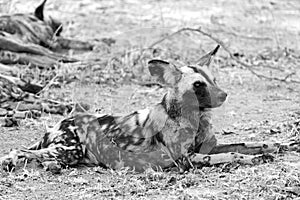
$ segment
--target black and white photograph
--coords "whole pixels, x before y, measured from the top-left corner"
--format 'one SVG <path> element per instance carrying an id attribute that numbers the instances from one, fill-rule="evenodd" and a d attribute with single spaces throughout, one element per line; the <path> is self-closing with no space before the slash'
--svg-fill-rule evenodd
<path id="1" fill-rule="evenodd" d="M 286 200 L 300 199 L 300 0 L 258 0 L 172 0 L 0 0 L 0 200 L 36 200 L 40 199 L 67 200 L 95 199 L 190 200 Z"/>

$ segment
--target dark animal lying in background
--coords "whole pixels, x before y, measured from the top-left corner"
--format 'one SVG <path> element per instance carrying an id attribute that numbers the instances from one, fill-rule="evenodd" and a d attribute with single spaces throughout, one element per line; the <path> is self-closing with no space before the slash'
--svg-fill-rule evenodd
<path id="1" fill-rule="evenodd" d="M 73 62 L 78 60 L 53 52 L 53 51 L 65 49 L 93 50 L 93 45 L 89 43 L 65 38 L 60 36 L 63 29 L 62 23 L 55 19 L 50 17 L 50 16 L 46 18 L 43 13 L 46 0 L 44 0 L 41 5 L 37 7 L 33 13 L 27 14 L 20 13 L 0 16 L 0 44 L 1 48 L 0 55 L 0 63 L 5 64 L 29 64 L 41 67 L 51 67 L 59 62 Z"/>
<path id="2" fill-rule="evenodd" d="M 46 0 L 41 5 L 37 7 L 34 13 L 23 13 L 0 15 L 0 126 L 14 126 L 18 125 L 18 119 L 29 117 L 38 117 L 43 112 L 55 114 L 63 114 L 71 111 L 76 104 L 64 102 L 65 98 L 61 103 L 56 97 L 56 100 L 47 99 L 47 97 L 41 98 L 38 94 L 50 87 L 57 77 L 57 70 L 48 70 L 51 69 L 58 69 L 62 64 L 62 62 L 74 62 L 78 60 L 73 57 L 71 57 L 55 52 L 55 50 L 70 49 L 91 50 L 94 46 L 85 42 L 67 39 L 60 36 L 62 29 L 62 23 L 50 17 L 46 18 L 43 13 Z"/>
<path id="3" fill-rule="evenodd" d="M 27 149 L 12 151 L 1 159 L 4 168 L 13 168 L 21 158 L 32 159 L 37 159 L 42 162 L 52 161 L 58 165 L 71 166 L 82 164 L 92 166 L 96 165 L 116 169 L 127 167 L 140 171 L 150 167 L 156 169 L 164 169 L 175 166 L 182 170 L 205 164 L 214 164 L 237 161 L 251 164 L 263 161 L 273 157 L 265 155 L 245 155 L 228 151 L 237 151 L 251 153 L 261 153 L 274 151 L 283 146 L 275 144 L 262 144 L 255 147 L 244 144 L 233 144 L 216 146 L 216 139 L 212 130 L 210 109 L 221 106 L 226 99 L 227 94 L 217 86 L 215 78 L 211 74 L 208 69 L 212 57 L 218 50 L 219 46 L 203 57 L 200 62 L 201 65 L 185 66 L 179 69 L 170 63 L 160 60 L 152 60 L 148 62 L 150 74 L 156 78 L 162 84 L 169 88 L 168 94 L 164 95 L 161 102 L 151 108 L 137 111 L 125 116 L 120 116 L 81 114 L 64 119 L 45 134 L 42 140 Z M 289 148 L 293 146 L 285 146 Z"/>

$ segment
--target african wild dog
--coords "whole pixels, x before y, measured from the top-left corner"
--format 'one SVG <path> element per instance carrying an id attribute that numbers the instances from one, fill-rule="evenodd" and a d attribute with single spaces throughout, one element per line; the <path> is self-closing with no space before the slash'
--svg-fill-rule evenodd
<path id="1" fill-rule="evenodd" d="M 149 166 L 164 168 L 193 152 L 209 153 L 216 143 L 216 141 L 211 131 L 210 114 L 209 109 L 220 106 L 226 99 L 227 94 L 218 87 L 208 70 L 206 66 L 186 66 L 179 69 L 170 63 L 160 60 L 151 60 L 148 67 L 151 75 L 157 78 L 160 83 L 167 86 L 169 90 L 160 103 L 149 109 L 140 110 L 125 116 L 119 117 L 104 115 L 100 116 L 85 114 L 78 115 L 65 119 L 60 122 L 51 130 L 44 135 L 43 139 L 31 147 L 27 150 L 13 151 L 2 160 L 5 165 L 15 165 L 18 159 L 23 157 L 28 158 L 32 158 L 36 157 L 42 160 L 50 160 L 54 158 L 64 165 L 73 166 L 79 164 L 98 165 L 115 168 L 126 166 L 134 168 L 139 171 Z M 207 62 L 203 65 L 208 65 L 212 56 L 217 52 L 219 46 L 214 50 L 202 58 Z"/>
<path id="2" fill-rule="evenodd" d="M 148 67 L 151 75 L 168 88 L 168 93 L 164 95 L 161 102 L 151 108 L 137 111 L 125 116 L 120 116 L 81 114 L 64 119 L 45 134 L 42 140 L 25 150 L 14 150 L 0 160 L 5 168 L 15 166 L 19 158 L 31 159 L 35 158 L 42 162 L 47 161 L 55 161 L 61 165 L 74 166 L 81 164 L 107 167 L 117 169 L 123 167 L 134 168 L 137 172 L 149 167 L 163 169 L 174 165 L 182 169 L 186 167 L 205 162 L 210 164 L 238 160 L 243 160 L 249 163 L 253 162 L 254 156 L 246 156 L 238 153 L 206 155 L 211 152 L 220 153 L 216 147 L 216 140 L 211 128 L 211 118 L 210 109 L 221 106 L 226 99 L 227 94 L 217 86 L 216 82 L 208 70 L 212 56 L 218 51 L 219 46 L 202 58 L 200 62 L 202 66 L 196 65 L 178 68 L 168 62 L 160 60 L 149 60 Z M 241 147 L 246 147 L 242 143 L 235 146 L 229 146 L 229 150 L 235 151 Z M 258 153 L 265 152 L 263 147 Z M 224 151 L 224 145 L 219 148 Z"/>
<path id="3" fill-rule="evenodd" d="M 47 63 L 53 59 L 65 62 L 73 62 L 77 59 L 66 59 L 65 56 L 58 57 L 58 55 L 51 51 L 62 51 L 66 49 L 89 50 L 93 49 L 94 45 L 87 42 L 66 38 L 61 36 L 61 32 L 63 31 L 63 24 L 58 20 L 49 16 L 44 16 L 44 8 L 47 0 L 43 0 L 43 2 L 37 7 L 33 13 L 18 13 L 7 15 L 0 15 L 0 38 L 5 41 L 1 47 L 2 52 L 7 54 L 8 60 L 4 59 L 6 63 L 13 58 L 13 63 L 19 62 L 28 64 L 28 62 L 23 55 L 14 54 L 12 55 L 8 52 L 25 53 L 29 53 L 35 55 L 48 56 L 47 60 L 40 61 L 41 63 L 32 61 L 29 63 L 33 64 L 37 63 L 44 67 Z M 45 47 L 45 49 L 40 47 Z"/>
<path id="4" fill-rule="evenodd" d="M 35 10 L 33 13 L 28 13 L 24 14 L 22 13 L 18 13 L 10 15 L 1 15 L 0 18 L 1 23 L 0 26 L 1 32 L 4 36 L 8 36 L 8 34 L 10 38 L 17 38 L 23 42 L 27 43 L 31 43 L 43 46 L 50 47 L 53 42 L 53 36 L 59 36 L 62 31 L 62 23 L 57 20 L 50 17 L 50 16 L 46 18 L 44 15 L 44 7 L 47 0 L 44 0 Z M 28 49 L 23 48 L 25 49 L 21 51 L 28 51 Z M 35 53 L 34 51 L 29 53 Z"/>

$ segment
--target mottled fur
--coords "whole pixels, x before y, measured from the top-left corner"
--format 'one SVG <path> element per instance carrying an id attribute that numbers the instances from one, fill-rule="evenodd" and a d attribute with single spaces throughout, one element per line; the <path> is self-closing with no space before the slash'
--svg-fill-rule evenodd
<path id="1" fill-rule="evenodd" d="M 185 66 L 179 69 L 173 65 L 167 62 L 159 60 L 153 60 L 149 61 L 149 70 L 151 75 L 156 78 L 162 84 L 166 86 L 169 90 L 160 103 L 151 108 L 133 112 L 128 115 L 119 117 L 106 115 L 99 116 L 86 114 L 77 115 L 63 120 L 45 134 L 42 140 L 32 146 L 27 150 L 15 150 L 1 160 L 5 166 L 14 166 L 19 158 L 36 158 L 42 161 L 55 160 L 61 164 L 71 166 L 75 166 L 79 164 L 92 165 L 97 165 L 117 169 L 123 167 L 128 167 L 141 171 L 148 167 L 157 168 L 165 168 L 174 165 L 178 167 L 185 165 L 184 160 L 188 159 L 189 156 L 195 153 L 207 154 L 213 149 L 216 144 L 216 140 L 211 129 L 211 116 L 210 109 L 221 105 L 226 99 L 227 94 L 218 87 L 214 79 L 207 68 L 210 62 L 211 58 L 217 51 L 218 47 L 201 59 L 201 65 Z"/>

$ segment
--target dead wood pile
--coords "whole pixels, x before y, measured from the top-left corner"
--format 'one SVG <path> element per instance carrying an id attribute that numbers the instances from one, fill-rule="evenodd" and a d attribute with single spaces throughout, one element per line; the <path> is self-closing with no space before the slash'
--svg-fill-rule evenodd
<path id="1" fill-rule="evenodd" d="M 38 94 L 46 87 L 47 81 L 41 84 L 33 83 L 32 80 L 24 80 L 22 74 L 22 69 L 26 69 L 30 70 L 36 68 L 50 71 L 55 68 L 57 68 L 63 63 L 73 63 L 79 60 L 56 52 L 64 49 L 93 50 L 93 45 L 87 42 L 73 40 L 61 37 L 60 34 L 63 30 L 62 23 L 50 17 L 45 19 L 43 12 L 46 0 L 44 0 L 41 5 L 37 7 L 33 14 L 16 14 L 0 16 L 0 118 L 5 118 L 0 121 L 4 125 L 12 125 L 12 122 L 7 123 L 7 119 L 31 117 L 38 117 L 42 111 L 57 114 L 62 114 L 70 112 L 76 105 L 70 104 L 48 99 L 42 99 Z M 51 76 L 56 76 L 53 72 Z M 83 106 L 85 110 L 88 106 Z M 48 77 L 49 80 L 54 77 Z M 39 83 L 39 80 L 34 81 Z"/>

